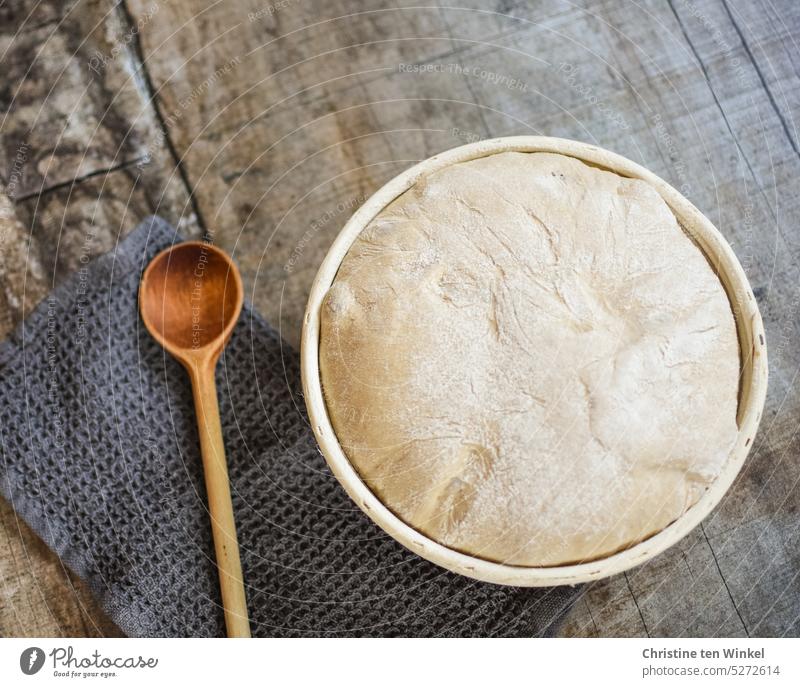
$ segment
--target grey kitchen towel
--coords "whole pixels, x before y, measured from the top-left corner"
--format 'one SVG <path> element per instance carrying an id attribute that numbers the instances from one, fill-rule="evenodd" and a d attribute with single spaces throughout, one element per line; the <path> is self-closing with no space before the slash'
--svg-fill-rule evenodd
<path id="1" fill-rule="evenodd" d="M 48 296 L 0 347 L 0 487 L 15 509 L 71 568 L 85 579 L 107 612 L 126 634 L 138 636 L 221 636 L 224 629 L 190 388 L 185 371 L 150 338 L 137 314 L 138 285 L 142 269 L 160 249 L 182 240 L 168 224 L 156 217 L 146 220 L 112 252 L 87 265 Z M 253 635 L 260 636 L 535 636 L 551 634 L 581 590 L 574 588 L 524 589 L 485 584 L 445 571 L 401 547 L 360 512 L 328 470 L 308 425 L 301 393 L 298 356 L 251 307 L 246 306 L 216 372 Z"/>

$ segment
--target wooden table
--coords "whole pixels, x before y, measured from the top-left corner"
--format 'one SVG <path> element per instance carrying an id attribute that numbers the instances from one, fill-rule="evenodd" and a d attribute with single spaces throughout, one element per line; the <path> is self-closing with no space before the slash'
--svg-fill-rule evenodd
<path id="1" fill-rule="evenodd" d="M 514 134 L 544 134 L 592 141 L 640 162 L 673 183 L 716 223 L 741 258 L 766 320 L 771 368 L 770 392 L 761 430 L 740 478 L 716 511 L 684 541 L 643 567 L 590 586 L 561 631 L 567 636 L 794 635 L 800 634 L 800 439 L 797 435 L 800 301 L 800 144 L 796 122 L 800 111 L 800 6 L 792 0 L 645 0 L 577 3 L 462 0 L 446 10 L 350 0 L 218 0 L 200 4 L 189 0 L 78 0 L 20 0 L 0 6 L 2 85 L 0 229 L 0 336 L 4 336 L 52 287 L 89 257 L 108 250 L 145 215 L 158 212 L 191 236 L 207 232 L 236 257 L 251 299 L 293 345 L 298 342 L 303 304 L 318 263 L 344 221 L 366 196 L 411 163 L 473 139 Z M 105 635 L 117 633 L 80 583 L 3 502 L 0 508 L 0 635 Z"/>

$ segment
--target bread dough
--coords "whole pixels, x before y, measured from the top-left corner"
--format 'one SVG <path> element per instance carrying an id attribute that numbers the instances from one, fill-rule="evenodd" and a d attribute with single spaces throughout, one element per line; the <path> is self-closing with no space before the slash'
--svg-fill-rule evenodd
<path id="1" fill-rule="evenodd" d="M 696 502 L 719 473 L 735 442 L 740 351 L 732 311 L 723 287 L 703 253 L 684 232 L 654 187 L 558 154 L 509 152 L 451 165 L 423 179 L 383 210 L 362 232 L 350 248 L 322 305 L 319 359 L 321 381 L 330 419 L 343 450 L 369 488 L 406 523 L 445 546 L 489 560 L 523 566 L 548 566 L 596 559 L 630 546 L 663 529 Z"/>

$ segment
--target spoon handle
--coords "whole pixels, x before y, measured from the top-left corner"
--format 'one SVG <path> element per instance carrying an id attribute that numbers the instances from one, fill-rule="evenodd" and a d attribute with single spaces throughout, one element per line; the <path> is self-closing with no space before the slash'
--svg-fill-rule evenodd
<path id="1" fill-rule="evenodd" d="M 230 491 L 230 487 L 219 413 L 216 387 L 214 377 L 215 360 L 205 365 L 201 364 L 189 369 L 199 432 L 206 487 L 217 565 L 219 571 L 221 594 L 228 637 L 250 637 L 250 630 L 237 536 Z"/>

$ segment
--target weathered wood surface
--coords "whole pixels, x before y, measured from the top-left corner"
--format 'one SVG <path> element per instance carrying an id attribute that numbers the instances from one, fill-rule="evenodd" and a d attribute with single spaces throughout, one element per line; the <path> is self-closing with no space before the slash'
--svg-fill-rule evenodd
<path id="1" fill-rule="evenodd" d="M 0 205 L 0 337 L 84 257 L 106 251 L 144 215 L 156 211 L 194 235 L 207 230 L 239 261 L 251 300 L 296 345 L 305 298 L 318 263 L 346 218 L 365 197 L 412 162 L 472 139 L 534 132 L 591 141 L 631 157 L 674 183 L 717 224 L 737 252 L 753 285 L 767 325 L 771 375 L 768 405 L 754 449 L 734 487 L 701 528 L 646 566 L 591 586 L 562 629 L 565 636 L 800 635 L 800 458 L 798 373 L 800 316 L 800 139 L 796 125 L 800 114 L 800 7 L 791 0 L 674 0 L 534 3 L 470 0 L 448 8 L 402 8 L 394 3 L 222 0 L 203 5 L 185 0 L 26 2 L 0 7 L 0 62 L 3 68 L 0 168 L 5 194 Z M 115 633 L 82 586 L 3 503 L 0 513 L 0 635 L 70 635 Z"/>

